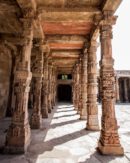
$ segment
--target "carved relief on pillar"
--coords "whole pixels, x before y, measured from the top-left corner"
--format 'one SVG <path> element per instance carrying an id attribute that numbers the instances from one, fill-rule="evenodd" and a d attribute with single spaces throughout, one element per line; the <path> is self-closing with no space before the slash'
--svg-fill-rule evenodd
<path id="1" fill-rule="evenodd" d="M 119 79 L 116 75 L 115 80 L 115 84 L 116 96 L 116 102 L 120 102 L 119 87 Z"/>
<path id="2" fill-rule="evenodd" d="M 75 97 L 76 99 L 75 91 L 76 87 L 75 89 L 75 82 L 76 84 L 75 79 L 75 66 L 73 69 L 73 104 L 75 109 Z"/>
<path id="3" fill-rule="evenodd" d="M 81 72 L 82 70 L 81 75 L 81 86 L 82 100 L 82 108 L 80 114 L 80 119 L 87 119 L 87 49 L 85 49 L 84 54 L 82 56 L 82 67 Z"/>
<path id="4" fill-rule="evenodd" d="M 51 84 L 51 100 L 52 110 L 54 108 L 55 104 L 55 99 L 54 101 L 55 97 L 55 69 L 53 64 L 52 66 L 52 71 Z"/>
<path id="5" fill-rule="evenodd" d="M 32 66 L 33 78 L 34 89 L 33 92 L 33 112 L 31 118 L 31 128 L 33 129 L 37 129 L 41 127 L 42 120 L 41 113 L 41 91 L 42 85 L 43 69 L 43 51 L 41 45 L 42 47 L 42 40 L 39 40 L 37 45 L 36 43 L 34 46 L 34 50 L 33 48 L 35 54 L 34 63 Z"/>
<path id="6" fill-rule="evenodd" d="M 79 75 L 78 80 L 78 100 L 77 98 L 78 106 L 78 113 L 81 114 L 82 108 L 83 107 L 82 102 L 82 58 L 80 58 L 78 66 L 79 66 L 78 73 L 78 77 Z"/>
<path id="7" fill-rule="evenodd" d="M 11 124 L 7 133 L 6 139 L 6 143 L 5 152 L 14 153 L 21 153 L 25 152 L 30 142 L 30 128 L 28 118 L 28 97 L 30 88 L 30 84 L 32 76 L 32 74 L 30 71 L 30 60 L 32 44 L 33 34 L 33 21 L 32 17 L 31 19 L 26 17 L 22 19 L 23 25 L 23 30 L 22 37 L 24 41 L 24 43 L 22 47 L 21 46 L 20 57 L 19 62 L 16 67 L 15 77 L 14 90 L 16 98 L 15 104 L 15 108 L 14 110 Z"/>
<path id="8" fill-rule="evenodd" d="M 51 113 L 52 109 L 52 60 L 50 57 L 49 61 L 48 72 L 48 112 Z"/>
<path id="9" fill-rule="evenodd" d="M 25 71 L 21 69 L 21 71 L 16 71 L 15 75 L 15 79 L 14 90 L 16 98 L 15 103 L 15 108 L 14 110 L 11 124 L 7 133 L 6 139 L 6 143 L 5 152 L 14 153 L 20 153 L 25 151 L 30 142 L 30 128 L 28 118 L 28 96 L 30 88 L 31 87 L 29 87 L 32 75 L 30 72 L 26 71 Z"/>
<path id="10" fill-rule="evenodd" d="M 126 104 L 128 101 L 129 103 L 128 93 L 128 89 L 127 78 L 124 78 L 124 96 Z"/>
<path id="11" fill-rule="evenodd" d="M 76 64 L 75 71 L 75 108 L 78 112 L 79 107 L 78 109 L 79 106 L 78 103 L 79 105 L 79 64 Z"/>
<path id="12" fill-rule="evenodd" d="M 115 115 L 115 75 L 114 71 L 113 66 L 114 61 L 112 57 L 112 48 L 111 44 L 112 32 L 112 25 L 115 24 L 116 17 L 112 16 L 111 12 L 104 12 L 104 19 L 101 23 L 100 25 L 101 41 L 101 58 L 100 67 L 101 65 L 100 75 L 102 87 L 102 118 L 101 133 L 99 142 L 98 147 L 99 151 L 103 154 L 122 155 L 124 154 L 123 149 L 120 144 L 117 128 L 117 123 Z"/>
<path id="13" fill-rule="evenodd" d="M 90 45 L 88 52 L 88 73 L 87 94 L 88 92 L 87 97 L 87 112 L 88 110 L 87 117 L 87 129 L 92 130 L 99 130 L 98 112 L 97 99 L 97 61 L 96 57 L 97 43 L 95 40 L 91 40 Z"/>
<path id="14" fill-rule="evenodd" d="M 44 57 L 44 61 L 43 74 L 42 89 L 42 111 L 41 109 L 42 113 L 42 117 L 44 118 L 48 118 L 48 49 L 46 48 L 44 52 L 44 56 L 42 57 Z"/>

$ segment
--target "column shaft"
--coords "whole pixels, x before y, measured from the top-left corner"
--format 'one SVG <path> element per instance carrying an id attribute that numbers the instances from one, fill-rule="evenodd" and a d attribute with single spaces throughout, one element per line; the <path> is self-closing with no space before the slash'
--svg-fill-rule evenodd
<path id="1" fill-rule="evenodd" d="M 88 93 L 87 100 L 87 112 L 88 110 L 87 117 L 87 129 L 90 130 L 99 130 L 98 112 L 97 99 L 97 63 L 96 54 L 97 46 L 97 42 L 92 40 L 90 44 L 90 46 L 88 52 L 88 85 L 87 89 Z"/>
<path id="2" fill-rule="evenodd" d="M 44 55 L 44 65 L 43 72 L 44 70 L 43 76 L 42 91 L 42 117 L 44 118 L 48 118 L 48 57 L 46 53 Z"/>
<path id="3" fill-rule="evenodd" d="M 32 19 L 23 19 L 23 23 L 24 29 L 23 36 L 25 40 L 25 42 L 23 46 L 21 48 L 21 59 L 16 67 L 14 86 L 15 88 L 15 94 L 16 98 L 15 103 L 15 107 L 12 118 L 12 121 L 7 133 L 5 147 L 5 152 L 14 153 L 24 153 L 26 150 L 30 142 L 30 128 L 28 118 L 28 98 L 29 94 L 30 86 L 29 87 L 31 81 L 32 75 L 30 71 L 30 60 L 32 43 L 33 35 L 33 24 Z"/>
<path id="4" fill-rule="evenodd" d="M 116 89 L 116 102 L 120 102 L 119 89 L 119 84 L 118 77 L 116 77 L 116 87 L 115 85 Z"/>
<path id="5" fill-rule="evenodd" d="M 130 101 L 128 99 L 128 91 L 127 78 L 124 78 L 124 94 L 125 102 L 126 102 Z"/>
<path id="6" fill-rule="evenodd" d="M 42 121 L 41 110 L 41 92 L 42 84 L 43 68 L 43 53 L 42 49 L 39 48 L 41 47 L 37 47 L 34 50 L 35 56 L 36 54 L 34 64 L 32 67 L 33 77 L 34 84 L 33 97 L 33 112 L 31 118 L 31 128 L 34 129 L 39 129 L 41 126 Z M 39 45 L 40 46 L 40 44 L 43 42 L 39 42 Z"/>
<path id="7" fill-rule="evenodd" d="M 86 49 L 83 55 L 82 60 L 82 79 L 81 83 L 82 82 L 81 87 L 82 91 L 81 89 L 82 93 L 81 91 L 82 95 L 82 108 L 80 114 L 80 119 L 87 119 L 87 49 Z"/>
<path id="8" fill-rule="evenodd" d="M 98 146 L 99 151 L 103 154 L 122 155 L 123 155 L 123 149 L 120 144 L 119 137 L 117 129 L 117 121 L 115 115 L 115 84 L 115 75 L 114 71 L 113 66 L 114 61 L 112 57 L 112 47 L 111 43 L 112 33 L 112 25 L 115 23 L 116 17 L 112 16 L 111 12 L 107 12 L 109 11 L 105 12 L 104 13 L 104 19 L 101 24 L 100 26 L 100 30 L 101 38 L 100 37 L 101 43 L 101 58 L 100 67 L 101 65 L 100 75 L 102 87 L 102 120 L 100 137 L 99 141 Z"/>

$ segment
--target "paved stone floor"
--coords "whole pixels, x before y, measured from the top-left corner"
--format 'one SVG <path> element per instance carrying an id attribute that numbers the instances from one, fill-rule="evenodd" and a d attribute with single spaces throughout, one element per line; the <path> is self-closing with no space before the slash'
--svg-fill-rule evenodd
<path id="1" fill-rule="evenodd" d="M 54 109 L 50 115 L 49 119 L 44 119 L 42 128 L 39 130 L 32 130 L 32 140 L 27 152 L 25 155 L 0 155 L 0 163 L 130 163 L 130 105 L 116 105 L 116 114 L 118 121 L 120 138 L 122 146 L 124 147 L 125 155 L 122 157 L 107 156 L 103 156 L 96 152 L 95 148 L 96 148 L 99 136 L 99 132 L 91 132 L 85 130 L 86 125 L 86 121 L 82 120 L 79 120 L 79 117 L 71 104 L 65 104 L 61 103 Z M 5 127 L 8 128 L 9 123 L 10 119 L 6 118 L 0 126 L 0 145 L 2 146 L 4 142 L 6 133 Z M 99 121 L 101 118 L 101 109 L 99 104 Z"/>

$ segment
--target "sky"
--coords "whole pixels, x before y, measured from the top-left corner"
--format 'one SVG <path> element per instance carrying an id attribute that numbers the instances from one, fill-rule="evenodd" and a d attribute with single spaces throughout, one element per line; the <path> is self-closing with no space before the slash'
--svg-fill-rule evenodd
<path id="1" fill-rule="evenodd" d="M 116 24 L 116 25 L 113 26 L 113 36 L 112 45 L 113 57 L 115 61 L 114 68 L 117 70 L 130 70 L 130 0 L 123 0 L 121 4 L 115 13 L 118 17 Z M 100 60 L 100 47 L 98 50 L 98 60 Z"/>

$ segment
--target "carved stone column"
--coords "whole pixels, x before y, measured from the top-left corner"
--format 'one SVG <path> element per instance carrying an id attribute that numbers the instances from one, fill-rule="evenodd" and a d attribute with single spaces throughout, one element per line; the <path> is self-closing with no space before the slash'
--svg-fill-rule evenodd
<path id="1" fill-rule="evenodd" d="M 21 50 L 19 62 L 17 66 L 16 65 L 15 80 L 15 85 L 14 83 L 16 100 L 15 103 L 15 107 L 12 118 L 12 121 L 7 133 L 5 147 L 5 152 L 14 153 L 24 153 L 26 150 L 30 142 L 30 128 L 28 118 L 28 97 L 30 88 L 30 84 L 32 76 L 32 74 L 30 71 L 30 60 L 32 44 L 33 34 L 33 22 L 31 18 L 29 19 L 30 18 L 26 19 L 22 19 L 24 29 L 23 36 L 25 40 L 23 45 L 21 48 Z"/>
<path id="2" fill-rule="evenodd" d="M 115 82 L 114 69 L 113 67 L 114 61 L 112 57 L 112 47 L 111 43 L 112 35 L 112 25 L 115 24 L 116 20 L 116 16 L 112 16 L 111 12 L 107 11 L 105 12 L 104 13 L 104 18 L 101 23 L 100 26 L 100 30 L 101 38 L 100 36 L 101 46 L 101 58 L 100 67 L 101 65 L 100 75 L 102 87 L 102 120 L 100 137 L 98 145 L 99 152 L 100 151 L 102 154 L 123 155 L 123 149 L 120 144 L 119 137 L 117 129 L 118 129 L 117 125 L 117 121 L 115 115 L 115 91 L 114 86 L 115 88 Z"/>
<path id="3" fill-rule="evenodd" d="M 90 130 L 99 130 L 98 112 L 97 99 L 97 61 L 96 54 L 97 46 L 97 42 L 95 40 L 91 40 L 90 45 L 88 52 L 88 81 L 87 86 L 88 84 L 87 89 L 88 92 L 87 97 L 87 129 Z"/>
<path id="4" fill-rule="evenodd" d="M 42 40 L 40 40 L 33 46 L 35 46 L 33 50 L 34 50 L 35 55 L 35 59 L 34 64 L 32 67 L 34 86 L 33 95 L 33 112 L 31 118 L 31 128 L 34 129 L 39 129 L 41 126 L 42 121 L 41 110 L 41 92 L 42 84 L 43 68 L 43 55 L 42 44 Z"/>
<path id="5" fill-rule="evenodd" d="M 44 118 L 48 118 L 48 53 L 45 49 L 44 56 L 44 65 L 43 72 L 44 70 L 43 75 L 42 91 L 42 117 Z"/>
<path id="6" fill-rule="evenodd" d="M 79 67 L 78 70 L 78 93 L 77 91 L 78 95 L 78 101 L 77 99 L 78 105 L 78 113 L 81 114 L 82 106 L 82 58 L 80 58 L 78 66 Z"/>
<path id="7" fill-rule="evenodd" d="M 75 71 L 76 73 L 75 68 L 74 66 L 73 73 L 73 104 L 75 109 L 75 105 L 76 95 L 76 75 Z"/>
<path id="8" fill-rule="evenodd" d="M 82 60 L 82 82 L 81 86 L 82 92 L 82 108 L 80 114 L 80 119 L 85 120 L 87 119 L 87 49 L 85 49 Z"/>
<path id="9" fill-rule="evenodd" d="M 78 112 L 78 108 L 79 96 L 79 66 L 80 65 L 76 64 L 75 77 L 75 108 Z"/>
<path id="10" fill-rule="evenodd" d="M 74 69 L 73 67 L 72 76 L 72 102 L 74 106 L 74 104 L 75 92 L 75 87 L 74 74 Z"/>
<path id="11" fill-rule="evenodd" d="M 120 102 L 119 89 L 119 83 L 117 75 L 116 78 L 116 82 L 115 80 L 116 84 L 115 88 L 116 90 L 116 102 Z"/>
<path id="12" fill-rule="evenodd" d="M 56 92 L 57 84 L 57 78 L 56 67 L 54 70 L 54 107 L 56 104 L 56 96 L 57 90 Z"/>
<path id="13" fill-rule="evenodd" d="M 55 104 L 55 69 L 53 64 L 52 71 L 52 87 L 51 92 L 52 90 L 51 94 L 52 92 L 52 110 L 54 108 Z"/>
<path id="14" fill-rule="evenodd" d="M 51 102 L 52 96 L 51 98 L 52 94 L 51 95 L 52 92 L 52 88 L 51 90 L 52 82 L 52 64 L 51 66 L 52 62 L 51 64 L 52 61 L 49 62 L 48 71 L 48 112 L 51 113 L 52 109 L 52 100 Z"/>
<path id="15" fill-rule="evenodd" d="M 124 78 L 124 94 L 125 102 L 126 102 L 130 101 L 128 99 L 128 89 L 127 82 L 127 78 Z"/>

